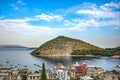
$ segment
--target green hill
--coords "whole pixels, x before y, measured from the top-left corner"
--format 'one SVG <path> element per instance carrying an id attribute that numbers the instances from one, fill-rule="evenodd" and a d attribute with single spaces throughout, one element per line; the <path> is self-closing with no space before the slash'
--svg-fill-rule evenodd
<path id="1" fill-rule="evenodd" d="M 58 37 L 47 42 L 40 46 L 39 48 L 32 52 L 33 55 L 38 56 L 45 56 L 50 55 L 59 56 L 63 56 L 78 55 L 87 55 L 92 54 L 99 55 L 99 52 L 105 50 L 103 49 L 98 47 L 91 44 L 85 42 L 81 40 L 71 38 L 63 36 L 58 36 Z"/>
<path id="2" fill-rule="evenodd" d="M 120 46 L 119 46 L 115 48 L 106 48 L 105 50 L 110 54 L 113 56 L 120 56 Z"/>

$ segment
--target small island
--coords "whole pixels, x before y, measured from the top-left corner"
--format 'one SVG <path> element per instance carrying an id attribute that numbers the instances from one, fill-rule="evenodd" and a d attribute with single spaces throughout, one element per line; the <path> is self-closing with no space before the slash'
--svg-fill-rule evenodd
<path id="1" fill-rule="evenodd" d="M 32 55 L 37 56 L 120 56 L 120 47 L 114 48 L 108 48 L 104 49 L 99 47 L 86 42 L 81 40 L 75 39 L 68 37 L 62 36 L 58 36 L 58 37 L 47 42 L 46 42 L 38 48 L 31 53 Z"/>

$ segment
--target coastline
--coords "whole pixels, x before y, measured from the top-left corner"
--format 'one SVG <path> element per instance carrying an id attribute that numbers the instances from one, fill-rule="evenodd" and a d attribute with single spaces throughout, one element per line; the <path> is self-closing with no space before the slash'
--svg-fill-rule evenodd
<path id="1" fill-rule="evenodd" d="M 92 57 L 90 58 L 94 57 L 92 58 L 100 57 L 100 55 L 34 55 L 32 56 L 41 57 Z"/>
<path id="2" fill-rule="evenodd" d="M 112 56 L 112 58 L 120 58 L 120 56 L 119 55 L 116 55 Z"/>
<path id="3" fill-rule="evenodd" d="M 32 54 L 33 56 L 40 57 L 86 57 L 91 58 L 94 57 L 92 58 L 100 57 L 103 55 L 38 55 Z M 120 56 L 119 55 L 116 55 L 112 56 L 107 56 L 105 57 L 110 57 L 114 58 L 118 59 L 116 58 L 120 59 Z M 103 56 L 103 57 L 104 57 L 105 56 Z"/>

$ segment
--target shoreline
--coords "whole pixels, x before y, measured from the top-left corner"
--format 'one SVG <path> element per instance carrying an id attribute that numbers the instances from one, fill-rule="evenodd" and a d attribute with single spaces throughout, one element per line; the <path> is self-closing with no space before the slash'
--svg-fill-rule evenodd
<path id="1" fill-rule="evenodd" d="M 77 57 L 75 56 L 82 57 L 100 57 L 100 55 L 95 56 L 97 55 L 34 55 L 32 56 L 41 57 Z"/>
<path id="2" fill-rule="evenodd" d="M 109 57 L 116 58 L 120 58 L 120 56 L 119 55 L 115 56 L 108 56 L 96 55 L 34 55 L 32 56 L 41 57 Z"/>
<path id="3" fill-rule="evenodd" d="M 120 56 L 116 55 L 114 56 L 111 57 L 113 58 L 120 58 Z"/>

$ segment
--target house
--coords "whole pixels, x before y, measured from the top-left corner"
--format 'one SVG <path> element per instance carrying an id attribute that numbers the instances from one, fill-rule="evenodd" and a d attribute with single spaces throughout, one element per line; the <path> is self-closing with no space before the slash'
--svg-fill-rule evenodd
<path id="1" fill-rule="evenodd" d="M 69 66 L 67 67 L 68 73 L 67 74 L 69 80 L 72 76 L 72 78 L 75 78 L 75 67 L 73 66 Z"/>
<path id="2" fill-rule="evenodd" d="M 21 80 L 20 74 L 20 70 L 16 69 L 4 68 L 0 68 L 0 76 L 3 76 L 3 80 Z"/>
<path id="3" fill-rule="evenodd" d="M 29 69 L 26 68 L 21 70 L 22 74 L 29 74 L 30 73 Z"/>
<path id="4" fill-rule="evenodd" d="M 101 67 L 92 65 L 93 66 L 89 65 L 87 69 L 87 75 L 92 76 L 93 75 L 97 75 L 95 76 L 102 74 L 104 71 Z"/>
<path id="5" fill-rule="evenodd" d="M 81 80 L 92 80 L 94 79 L 89 76 L 84 76 L 79 78 L 81 78 Z"/>
<path id="6" fill-rule="evenodd" d="M 0 76 L 6 76 L 10 74 L 11 70 L 10 68 L 0 68 Z"/>
<path id="7" fill-rule="evenodd" d="M 79 65 L 77 61 L 75 65 L 74 64 L 75 68 L 75 76 L 83 76 L 87 75 L 87 65 L 84 63 L 80 64 Z"/>
<path id="8" fill-rule="evenodd" d="M 61 80 L 67 80 L 67 70 L 64 66 L 63 64 L 59 64 L 56 66 L 55 67 L 56 78 L 60 79 Z"/>
<path id="9" fill-rule="evenodd" d="M 52 80 L 57 79 L 56 76 L 56 75 L 55 71 L 49 70 L 51 69 L 46 69 L 46 71 L 47 79 Z"/>
<path id="10" fill-rule="evenodd" d="M 41 73 L 30 73 L 32 74 L 28 74 L 27 79 L 28 80 L 40 80 Z"/>
<path id="11" fill-rule="evenodd" d="M 12 69 L 11 74 L 9 76 L 9 80 L 21 80 L 20 75 L 20 71 L 17 69 Z"/>

